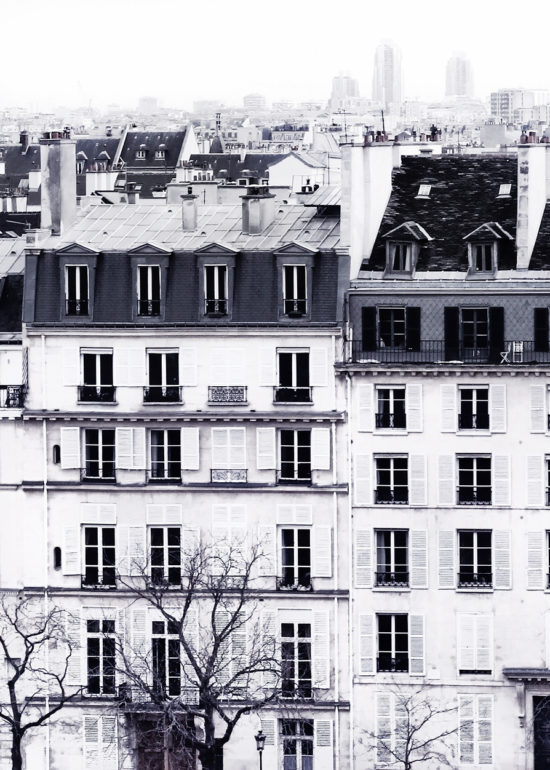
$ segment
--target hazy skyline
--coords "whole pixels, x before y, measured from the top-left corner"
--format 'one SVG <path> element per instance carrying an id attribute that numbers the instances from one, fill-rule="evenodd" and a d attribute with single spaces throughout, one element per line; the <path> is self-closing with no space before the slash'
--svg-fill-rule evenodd
<path id="1" fill-rule="evenodd" d="M 242 96 L 252 91 L 264 94 L 269 103 L 283 99 L 328 101 L 334 75 L 345 73 L 358 79 L 361 95 L 370 98 L 375 47 L 383 40 L 392 40 L 403 52 L 403 98 L 439 99 L 444 96 L 446 60 L 459 48 L 472 62 L 476 96 L 482 98 L 501 87 L 550 88 L 550 75 L 546 61 L 547 29 L 550 23 L 550 4 L 544 0 L 534 0 L 526 13 L 504 0 L 463 0 L 456 10 L 448 5 L 422 5 L 406 0 L 392 0 L 385 8 L 351 0 L 342 0 L 337 4 L 323 0 L 303 0 L 298 4 L 273 6 L 247 0 L 213 0 L 201 6 L 188 0 L 93 0 L 59 0 L 54 4 L 29 0 L 3 7 L 3 33 L 4 75 L 0 88 L 0 106 L 22 106 L 45 110 L 59 105 L 104 107 L 112 102 L 134 108 L 140 96 L 156 96 L 162 105 L 190 109 L 194 100 L 218 98 L 227 104 L 242 105 Z"/>

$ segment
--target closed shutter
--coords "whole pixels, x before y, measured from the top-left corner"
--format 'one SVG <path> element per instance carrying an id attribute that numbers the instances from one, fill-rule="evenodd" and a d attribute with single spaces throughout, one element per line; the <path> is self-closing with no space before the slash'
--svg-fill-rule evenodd
<path id="1" fill-rule="evenodd" d="M 496 363 L 500 363 L 501 359 L 501 352 L 504 351 L 504 307 L 489 307 L 489 334 L 490 354 L 492 362 Z"/>
<path id="2" fill-rule="evenodd" d="M 116 428 L 116 464 L 118 469 L 129 470 L 145 470 L 145 428 Z"/>
<path id="3" fill-rule="evenodd" d="M 63 348 L 63 386 L 75 386 L 81 384 L 80 375 L 80 354 L 78 348 Z"/>
<path id="4" fill-rule="evenodd" d="M 493 493 L 492 497 L 494 506 L 510 506 L 510 457 L 503 455 L 495 455 L 493 459 L 494 470 L 493 481 Z"/>
<path id="5" fill-rule="evenodd" d="M 199 427 L 183 427 L 181 430 L 181 466 L 183 470 L 199 470 L 200 466 L 199 443 Z"/>
<path id="6" fill-rule="evenodd" d="M 126 527 L 121 527 L 120 537 L 121 546 L 125 551 L 125 557 L 121 566 L 124 575 L 142 575 L 145 567 L 145 527 L 141 526 L 128 526 Z M 126 543 L 121 539 L 125 537 Z"/>
<path id="7" fill-rule="evenodd" d="M 496 385 L 491 385 L 489 391 L 490 425 L 491 432 L 495 433 L 502 432 L 506 432 L 507 417 L 506 412 L 506 386 L 501 383 Z"/>
<path id="8" fill-rule="evenodd" d="M 545 662 L 546 668 L 550 668 L 550 612 L 547 611 L 544 616 L 545 634 Z"/>
<path id="9" fill-rule="evenodd" d="M 465 614 L 463 613 L 458 615 L 458 630 L 457 649 L 458 653 L 457 658 L 458 671 L 471 671 L 476 669 L 475 638 L 475 616 L 472 614 Z"/>
<path id="10" fill-rule="evenodd" d="M 459 695 L 459 733 L 458 737 L 459 747 L 459 755 L 458 759 L 460 764 L 474 764 L 475 753 L 474 748 L 474 695 Z"/>
<path id="11" fill-rule="evenodd" d="M 410 569 L 411 571 L 410 580 L 412 588 L 428 588 L 427 539 L 427 530 L 412 530 L 410 533 Z"/>
<path id="12" fill-rule="evenodd" d="M 493 762 L 493 751 L 492 747 L 493 735 L 493 695 L 477 695 L 477 733 L 478 763 L 481 765 L 491 765 Z"/>
<path id="13" fill-rule="evenodd" d="M 421 432 L 423 429 L 423 414 L 422 391 L 422 384 L 408 384 L 406 387 L 406 423 L 408 431 L 413 432 Z"/>
<path id="14" fill-rule="evenodd" d="M 150 653 L 151 645 L 148 641 L 147 628 L 148 614 L 146 608 L 135 608 L 131 610 L 130 633 L 130 655 L 133 674 L 139 680 L 145 684 L 148 678 L 147 675 L 150 663 Z"/>
<path id="15" fill-rule="evenodd" d="M 67 575 L 81 575 L 81 549 L 80 526 L 69 526 L 64 529 L 64 533 L 62 557 L 62 574 Z"/>
<path id="16" fill-rule="evenodd" d="M 446 361 L 459 360 L 459 307 L 444 307 L 444 327 L 445 349 L 445 357 Z"/>
<path id="17" fill-rule="evenodd" d="M 545 460 L 542 455 L 527 456 L 527 505 L 531 507 L 540 507 L 544 506 L 544 480 Z"/>
<path id="18" fill-rule="evenodd" d="M 454 561 L 455 561 L 454 531 L 448 531 L 440 530 L 438 534 L 439 545 L 438 550 L 438 566 L 439 588 L 448 589 L 455 588 L 456 584 L 455 569 Z"/>
<path id="19" fill-rule="evenodd" d="M 307 505 L 299 504 L 278 504 L 276 511 L 276 519 L 278 524 L 288 524 L 308 525 L 312 524 L 312 506 L 308 504 Z"/>
<path id="20" fill-rule="evenodd" d="M 84 744 L 83 748 L 84 758 L 84 770 L 98 770 L 102 764 L 100 737 L 101 726 L 100 724 L 101 716 L 89 715 L 83 714 L 83 734 Z"/>
<path id="21" fill-rule="evenodd" d="M 67 427 L 60 430 L 60 441 L 61 467 L 64 469 L 80 469 L 80 429 L 77 427 Z"/>
<path id="22" fill-rule="evenodd" d="M 330 470 L 331 464 L 331 458 L 330 451 L 331 445 L 329 428 L 312 428 L 311 433 L 311 468 L 314 470 Z"/>
<path id="23" fill-rule="evenodd" d="M 355 531 L 354 567 L 355 583 L 355 588 L 368 588 L 372 587 L 373 574 L 372 559 L 372 533 L 370 529 L 361 529 Z"/>
<path id="24" fill-rule="evenodd" d="M 372 432 L 374 425 L 374 386 L 369 383 L 362 383 L 356 386 L 358 427 L 358 431 Z"/>
<path id="25" fill-rule="evenodd" d="M 275 769 L 277 766 L 277 737 L 277 719 L 262 717 L 260 721 L 260 726 L 261 730 L 266 737 L 264 746 L 263 757 L 263 763 L 268 770 L 270 768 Z"/>
<path id="26" fill-rule="evenodd" d="M 530 429 L 532 433 L 544 433 L 548 430 L 547 387 L 544 385 L 531 385 L 529 389 L 530 395 Z"/>
<path id="27" fill-rule="evenodd" d="M 355 505 L 368 505 L 372 503 L 372 496 L 371 461 L 371 456 L 368 454 L 354 454 L 354 471 Z"/>
<path id="28" fill-rule="evenodd" d="M 409 671 L 411 675 L 424 675 L 424 617 L 420 615 L 409 615 Z"/>
<path id="29" fill-rule="evenodd" d="M 375 351 L 377 347 L 377 333 L 376 322 L 377 312 L 375 307 L 362 307 L 362 351 Z"/>
<path id="30" fill-rule="evenodd" d="M 333 766 L 333 724 L 331 720 L 321 719 L 315 719 L 314 724 L 314 733 L 315 745 L 314 750 L 315 764 L 316 770 L 332 770 Z"/>
<path id="31" fill-rule="evenodd" d="M 117 716 L 112 716 L 104 715 L 100 718 L 101 730 L 101 751 L 102 763 L 100 766 L 102 770 L 118 770 L 118 752 L 117 729 Z"/>
<path id="32" fill-rule="evenodd" d="M 116 348 L 114 355 L 114 382 L 115 386 L 143 386 L 145 382 L 145 355 L 144 350 L 131 348 Z"/>
<path id="33" fill-rule="evenodd" d="M 318 386 L 326 386 L 328 383 L 328 371 L 327 352 L 324 348 L 314 347 L 310 351 L 310 385 L 315 387 Z"/>
<path id="34" fill-rule="evenodd" d="M 534 308 L 534 348 L 536 352 L 549 352 L 549 312 L 547 307 L 541 308 Z"/>
<path id="35" fill-rule="evenodd" d="M 276 612 L 271 610 L 261 610 L 260 619 L 260 632 L 261 638 L 260 642 L 261 646 L 262 654 L 266 658 L 274 658 L 278 660 L 279 656 L 279 648 L 276 627 Z M 278 666 L 275 665 L 273 670 L 262 670 L 262 686 L 271 690 L 279 685 Z"/>
<path id="36" fill-rule="evenodd" d="M 493 663 L 493 617 L 488 614 L 478 614 L 464 613 L 458 615 L 458 671 L 492 671 Z"/>
<path id="37" fill-rule="evenodd" d="M 491 615 L 477 615 L 475 618 L 476 633 L 475 666 L 476 670 L 492 671 L 493 663 L 493 654 L 492 650 L 493 646 L 492 639 L 493 633 L 493 620 Z"/>
<path id="38" fill-rule="evenodd" d="M 392 764 L 395 758 L 392 751 L 393 743 L 392 738 L 394 737 L 393 732 L 393 693 L 387 692 L 376 692 L 376 763 L 382 765 Z"/>
<path id="39" fill-rule="evenodd" d="M 313 659 L 312 663 L 313 677 L 313 686 L 322 689 L 328 689 L 330 686 L 330 671 L 329 667 L 330 657 L 329 632 L 329 614 L 325 611 L 314 611 L 313 616 Z"/>
<path id="40" fill-rule="evenodd" d="M 148 504 L 146 507 L 146 518 L 147 524 L 154 525 L 178 525 L 182 523 L 182 506 L 178 504 L 172 504 L 168 505 L 164 504 Z"/>
<path id="41" fill-rule="evenodd" d="M 261 386 L 269 386 L 273 387 L 277 384 L 276 380 L 277 378 L 276 374 L 275 359 L 276 354 L 274 348 L 266 347 L 262 347 L 260 350 L 259 363 L 259 381 Z"/>
<path id="42" fill-rule="evenodd" d="M 546 572 L 548 566 L 547 562 L 548 556 L 547 533 L 544 531 L 533 531 L 527 533 L 527 589 L 532 590 L 541 589 L 545 588 L 547 579 Z"/>
<path id="43" fill-rule="evenodd" d="M 375 636 L 374 632 L 375 616 L 372 614 L 359 614 L 359 673 L 369 675 L 375 673 L 374 659 L 375 661 L 374 646 Z"/>
<path id="44" fill-rule="evenodd" d="M 332 528 L 315 525 L 312 531 L 313 538 L 312 571 L 314 577 L 332 577 Z"/>
<path id="45" fill-rule="evenodd" d="M 80 686 L 84 684 L 82 669 L 83 658 L 81 609 L 79 608 L 71 612 L 65 611 L 64 615 L 66 636 L 68 645 L 67 684 L 71 685 Z"/>
<path id="46" fill-rule="evenodd" d="M 494 579 L 494 587 L 497 589 L 510 589 L 512 580 L 511 569 L 511 531 L 494 530 L 494 551 L 495 557 L 494 570 L 495 574 Z"/>
<path id="47" fill-rule="evenodd" d="M 421 307 L 408 307 L 406 310 L 406 342 L 407 350 L 414 351 L 420 351 L 421 343 Z"/>
<path id="48" fill-rule="evenodd" d="M 179 349 L 180 367 L 180 384 L 184 386 L 197 386 L 197 352 L 195 348 L 189 347 L 183 347 Z"/>
<path id="49" fill-rule="evenodd" d="M 116 504 L 98 503 L 80 503 L 80 519 L 81 523 L 87 523 L 91 524 L 95 523 L 102 524 L 116 524 Z"/>
<path id="50" fill-rule="evenodd" d="M 413 454 L 409 456 L 409 483 L 410 487 L 409 502 L 411 506 L 423 506 L 427 504 L 426 475 L 426 459 L 424 455 L 419 455 Z"/>
<path id="51" fill-rule="evenodd" d="M 440 455 L 438 462 L 438 497 L 440 505 L 455 505 L 455 484 L 454 479 L 455 459 L 453 455 Z"/>
<path id="52" fill-rule="evenodd" d="M 256 428 L 257 454 L 257 466 L 258 470 L 275 470 L 277 466 L 275 438 L 275 428 Z"/>
<path id="53" fill-rule="evenodd" d="M 276 527 L 268 525 L 259 525 L 258 530 L 258 539 L 261 549 L 261 553 L 258 564 L 258 573 L 262 576 L 275 576 L 277 572 L 276 545 Z"/>
<path id="54" fill-rule="evenodd" d="M 456 432 L 457 428 L 457 389 L 455 385 L 447 384 L 441 384 L 440 389 L 441 415 L 441 432 Z"/>

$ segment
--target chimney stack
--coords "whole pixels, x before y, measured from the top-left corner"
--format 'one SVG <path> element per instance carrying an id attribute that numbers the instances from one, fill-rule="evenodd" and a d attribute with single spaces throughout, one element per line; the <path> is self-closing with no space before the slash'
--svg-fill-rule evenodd
<path id="1" fill-rule="evenodd" d="M 76 141 L 69 138 L 71 132 L 65 131 L 46 132 L 40 140 L 41 178 L 41 227 L 51 230 L 52 235 L 60 235 L 71 226 L 76 216 Z"/>
<path id="2" fill-rule="evenodd" d="M 247 195 L 241 196 L 242 204 L 242 228 L 243 232 L 250 235 L 254 235 L 262 233 L 273 221 L 275 216 L 275 195 L 271 194 L 268 187 L 263 185 L 259 186 L 252 185 L 248 187 Z"/>
<path id="3" fill-rule="evenodd" d="M 197 226 L 197 208 L 198 210 L 197 202 L 198 196 L 193 194 L 193 189 L 190 185 L 187 189 L 187 194 L 180 196 L 182 200 L 182 228 L 184 232 L 192 232 L 196 230 Z"/>
<path id="4" fill-rule="evenodd" d="M 19 140 L 21 147 L 21 154 L 26 154 L 29 146 L 29 135 L 27 130 L 21 130 Z"/>

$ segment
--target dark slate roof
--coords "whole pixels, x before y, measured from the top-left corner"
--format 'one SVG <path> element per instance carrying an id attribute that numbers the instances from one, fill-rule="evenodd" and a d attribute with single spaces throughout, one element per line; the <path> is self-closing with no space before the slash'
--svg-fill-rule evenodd
<path id="1" fill-rule="evenodd" d="M 167 184 L 175 180 L 174 171 L 169 169 L 166 172 L 162 171 L 137 171 L 133 170 L 123 171 L 117 177 L 115 189 L 119 189 L 121 185 L 127 182 L 131 182 L 135 183 L 141 199 L 150 199 L 154 197 L 153 193 L 155 189 L 160 189 L 165 190 Z"/>
<path id="2" fill-rule="evenodd" d="M 22 275 L 8 275 L 0 279 L 0 333 L 7 332 L 21 332 L 22 328 L 22 310 L 23 284 L 24 276 Z"/>
<path id="3" fill-rule="evenodd" d="M 22 236 L 28 229 L 36 229 L 40 227 L 40 211 L 28 211 L 26 212 L 0 212 L 0 231 L 6 232 L 10 231 Z"/>
<path id="4" fill-rule="evenodd" d="M 109 162 L 107 158 L 102 153 L 106 152 L 109 157 L 111 164 L 113 160 L 120 140 L 116 138 L 103 137 L 99 139 L 91 137 L 76 140 L 76 154 L 83 153 L 86 157 L 85 166 L 84 170 L 93 170 L 94 161 L 98 160 L 105 160 Z"/>
<path id="5" fill-rule="evenodd" d="M 29 145 L 26 153 L 23 153 L 20 143 L 15 145 L 0 145 L 0 152 L 5 162 L 5 173 L 0 176 L 0 192 L 10 192 L 14 190 L 19 186 L 21 181 L 27 178 L 30 171 L 40 169 L 40 149 L 39 145 Z"/>
<path id="6" fill-rule="evenodd" d="M 287 157 L 288 153 L 279 154 L 267 153 L 247 153 L 241 162 L 239 154 L 191 154 L 190 163 L 198 168 L 212 168 L 214 177 L 233 181 L 247 175 L 243 172 L 250 172 L 250 176 L 266 177 L 269 166 Z"/>
<path id="7" fill-rule="evenodd" d="M 550 269 L 550 201 L 547 201 L 546 205 L 529 265 L 529 269 L 538 270 L 546 270 Z"/>
<path id="8" fill-rule="evenodd" d="M 122 149 L 120 158 L 127 166 L 138 168 L 147 168 L 151 167 L 164 168 L 164 167 L 175 168 L 186 134 L 186 129 L 178 131 L 128 131 Z M 136 152 L 140 149 L 145 149 L 147 154 L 145 160 L 136 160 Z M 160 149 L 165 149 L 165 159 L 155 159 L 155 152 Z"/>
<path id="9" fill-rule="evenodd" d="M 467 247 L 463 238 L 485 222 L 498 223 L 514 240 L 504 238 L 500 243 L 499 269 L 514 269 L 516 264 L 515 247 L 517 204 L 517 158 L 502 156 L 467 156 L 423 157 L 403 157 L 401 168 L 394 170 L 392 191 L 370 259 L 362 264 L 364 269 L 381 270 L 385 268 L 385 234 L 407 222 L 416 222 L 434 239 L 422 247 L 416 267 L 417 271 L 468 270 Z M 500 184 L 512 184 L 510 197 L 497 198 Z M 431 185 L 429 197 L 416 198 L 420 184 Z"/>

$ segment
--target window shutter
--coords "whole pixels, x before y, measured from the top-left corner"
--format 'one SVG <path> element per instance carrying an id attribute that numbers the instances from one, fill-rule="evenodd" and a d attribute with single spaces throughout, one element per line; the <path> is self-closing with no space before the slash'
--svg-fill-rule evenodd
<path id="1" fill-rule="evenodd" d="M 495 556 L 494 563 L 494 587 L 497 589 L 511 589 L 511 531 L 494 530 L 494 552 Z"/>
<path id="2" fill-rule="evenodd" d="M 408 307 L 406 310 L 406 345 L 408 350 L 415 351 L 420 351 L 421 343 L 421 307 Z"/>
<path id="3" fill-rule="evenodd" d="M 277 720 L 262 718 L 260 721 L 260 726 L 263 733 L 266 737 L 263 754 L 264 763 L 266 768 L 275 768 L 277 765 L 277 724 Z"/>
<path id="4" fill-rule="evenodd" d="M 80 469 L 80 429 L 77 427 L 67 427 L 60 430 L 61 444 L 60 448 L 61 456 L 61 467 L 64 469 Z"/>
<path id="5" fill-rule="evenodd" d="M 145 379 L 144 375 L 145 365 L 145 355 L 143 350 L 131 348 L 116 348 L 114 355 L 114 384 L 117 386 L 143 386 Z"/>
<path id="6" fill-rule="evenodd" d="M 440 385 L 441 415 L 441 432 L 456 432 L 457 428 L 457 389 L 455 385 L 447 384 Z"/>
<path id="7" fill-rule="evenodd" d="M 200 528 L 194 528 L 186 526 L 183 527 L 182 549 L 183 558 L 192 558 L 196 555 L 198 550 L 200 547 L 201 532 Z"/>
<path id="8" fill-rule="evenodd" d="M 457 643 L 458 653 L 458 671 L 463 670 L 476 670 L 475 639 L 475 616 L 471 614 L 462 613 L 458 615 L 458 639 Z"/>
<path id="9" fill-rule="evenodd" d="M 331 457 L 330 453 L 331 445 L 329 428 L 311 428 L 311 468 L 314 470 L 330 470 L 331 466 Z"/>
<path id="10" fill-rule="evenodd" d="M 406 421 L 408 432 L 421 432 L 423 429 L 423 414 L 422 391 L 422 385 L 414 383 L 406 385 Z"/>
<path id="11" fill-rule="evenodd" d="M 504 349 L 504 307 L 489 307 L 489 340 L 492 362 L 500 363 L 501 358 L 500 354 Z"/>
<path id="12" fill-rule="evenodd" d="M 373 574 L 372 559 L 372 539 L 371 530 L 367 529 L 355 530 L 355 565 L 355 588 L 368 588 L 372 587 Z"/>
<path id="13" fill-rule="evenodd" d="M 377 312 L 375 307 L 362 307 L 362 351 L 375 351 L 377 347 L 377 333 L 376 322 Z"/>
<path id="14" fill-rule="evenodd" d="M 66 611 L 64 616 L 66 636 L 70 653 L 67 665 L 67 684 L 81 686 L 84 684 L 82 673 L 82 661 L 83 657 L 82 642 L 82 628 L 81 611 L 79 607 L 73 612 Z"/>
<path id="15" fill-rule="evenodd" d="M 128 526 L 127 531 L 127 562 L 126 567 L 128 575 L 141 575 L 145 567 L 145 528 L 141 526 Z"/>
<path id="16" fill-rule="evenodd" d="M 104 715 L 100 718 L 101 730 L 101 748 L 102 764 L 99 765 L 104 770 L 118 770 L 118 752 L 117 729 L 117 717 L 113 716 Z M 96 765 L 92 770 L 98 770 Z"/>
<path id="17" fill-rule="evenodd" d="M 354 458 L 355 503 L 358 505 L 368 505 L 372 503 L 372 480 L 370 474 L 370 454 L 356 454 Z"/>
<path id="18" fill-rule="evenodd" d="M 506 455 L 493 455 L 494 462 L 493 491 L 493 504 L 497 506 L 510 506 L 510 457 Z"/>
<path id="19" fill-rule="evenodd" d="M 275 746 L 276 726 L 276 719 L 266 719 L 264 718 L 259 721 L 261 721 L 261 730 L 266 737 L 265 742 L 266 747 L 271 747 Z"/>
<path id="20" fill-rule="evenodd" d="M 81 384 L 80 377 L 80 353 L 78 348 L 70 347 L 72 348 L 65 347 L 67 348 L 63 348 L 63 382 L 64 386 L 75 386 Z"/>
<path id="21" fill-rule="evenodd" d="M 411 675 L 424 675 L 424 617 L 420 615 L 409 615 L 409 654 L 410 664 L 409 669 Z"/>
<path id="22" fill-rule="evenodd" d="M 412 588 L 428 588 L 428 571 L 427 556 L 428 552 L 427 545 L 427 530 L 410 530 L 410 568 L 411 572 L 410 579 Z"/>
<path id="23" fill-rule="evenodd" d="M 541 308 L 534 308 L 534 347 L 536 352 L 548 352 L 549 348 L 549 312 L 547 307 Z"/>
<path id="24" fill-rule="evenodd" d="M 278 524 L 296 524 L 307 525 L 312 524 L 312 505 L 306 505 L 278 504 L 276 511 L 276 519 Z"/>
<path id="25" fill-rule="evenodd" d="M 313 536 L 312 571 L 314 577 L 332 577 L 332 531 L 330 527 L 314 526 L 312 532 Z"/>
<path id="26" fill-rule="evenodd" d="M 277 385 L 276 378 L 275 358 L 276 354 L 274 349 L 269 347 L 265 348 L 263 346 L 260 350 L 259 371 L 259 380 L 261 386 L 273 386 Z"/>
<path id="27" fill-rule="evenodd" d="M 105 525 L 108 524 L 116 524 L 116 504 L 104 503 L 80 503 L 80 519 L 81 523 L 97 523 Z"/>
<path id="28" fill-rule="evenodd" d="M 181 466 L 183 470 L 200 470 L 199 442 L 199 427 L 181 427 Z"/>
<path id="29" fill-rule="evenodd" d="M 73 526 L 64 528 L 64 536 L 62 558 L 62 573 L 65 575 L 81 575 L 81 553 L 80 526 Z"/>
<path id="30" fill-rule="evenodd" d="M 97 770 L 97 768 L 102 766 L 102 758 L 100 750 L 100 724 L 101 716 L 89 715 L 83 714 L 83 730 L 84 744 L 83 748 L 84 756 L 84 770 Z"/>
<path id="31" fill-rule="evenodd" d="M 229 428 L 211 428 L 211 449 L 212 453 L 211 464 L 212 468 L 217 469 L 223 469 L 228 467 L 229 459 Z"/>
<path id="32" fill-rule="evenodd" d="M 393 693 L 380 691 L 376 693 L 376 764 L 385 765 L 393 764 L 394 758 L 391 750 L 393 734 L 392 728 L 393 698 Z"/>
<path id="33" fill-rule="evenodd" d="M 478 763 L 481 765 L 491 765 L 493 761 L 492 739 L 493 733 L 493 695 L 477 695 L 477 733 L 478 755 Z"/>
<path id="34" fill-rule="evenodd" d="M 547 535 L 545 531 L 535 531 L 527 533 L 527 586 L 528 590 L 544 589 L 547 577 L 546 574 L 545 553 L 547 545 Z"/>
<path id="35" fill-rule="evenodd" d="M 332 721 L 324 719 L 315 719 L 314 723 L 315 745 L 314 751 L 315 763 L 316 770 L 333 770 Z"/>
<path id="36" fill-rule="evenodd" d="M 371 614 L 359 614 L 359 674 L 371 675 L 375 673 L 374 658 L 374 641 L 375 637 L 374 632 L 374 624 L 375 616 Z"/>
<path id="37" fill-rule="evenodd" d="M 180 382 L 183 386 L 197 386 L 197 352 L 195 348 L 189 347 L 183 347 L 179 349 Z"/>
<path id="38" fill-rule="evenodd" d="M 459 747 L 459 764 L 474 764 L 474 708 L 473 701 L 475 696 L 469 695 L 459 695 L 459 733 L 458 737 Z"/>
<path id="39" fill-rule="evenodd" d="M 444 327 L 445 349 L 445 360 L 450 361 L 459 359 L 459 307 L 444 307 Z"/>
<path id="40" fill-rule="evenodd" d="M 258 541 L 261 547 L 262 555 L 258 563 L 258 573 L 262 576 L 274 576 L 277 574 L 276 545 L 276 527 L 267 525 L 259 525 L 258 530 Z"/>
<path id="41" fill-rule="evenodd" d="M 146 465 L 145 452 L 145 428 L 136 428 L 131 429 L 133 430 L 133 468 L 139 470 L 144 470 Z"/>
<path id="42" fill-rule="evenodd" d="M 146 518 L 147 524 L 156 525 L 177 525 L 182 523 L 182 506 L 173 504 L 169 505 L 163 504 L 148 504 L 146 507 Z"/>
<path id="43" fill-rule="evenodd" d="M 116 428 L 116 460 L 117 468 L 125 470 L 145 470 L 145 428 Z"/>
<path id="44" fill-rule="evenodd" d="M 438 566 L 439 588 L 448 589 L 456 587 L 454 560 L 455 553 L 454 538 L 454 531 L 449 531 L 439 530 L 439 546 L 438 550 L 439 562 Z"/>
<path id="45" fill-rule="evenodd" d="M 258 470 L 275 470 L 277 465 L 276 458 L 275 433 L 275 428 L 256 428 L 257 454 L 257 466 Z"/>
<path id="46" fill-rule="evenodd" d="M 269 658 L 279 656 L 279 649 L 276 626 L 276 612 L 271 610 L 262 610 L 260 616 L 260 624 L 259 626 L 261 638 L 261 646 L 262 654 Z M 262 683 L 264 688 L 271 689 L 278 686 L 278 679 L 277 672 L 272 670 L 264 670 L 262 673 Z"/>
<path id="47" fill-rule="evenodd" d="M 501 432 L 506 432 L 507 415 L 506 412 L 506 386 L 502 384 L 490 385 L 489 394 L 490 420 L 490 431 L 496 433 Z"/>
<path id="48" fill-rule="evenodd" d="M 546 612 L 544 616 L 545 622 L 545 660 L 546 668 L 550 668 L 550 612 Z"/>
<path id="49" fill-rule="evenodd" d="M 310 386 L 326 386 L 328 383 L 328 370 L 327 353 L 325 349 L 320 347 L 313 347 L 310 351 Z"/>
<path id="50" fill-rule="evenodd" d="M 147 628 L 148 614 L 146 608 L 141 608 L 131 609 L 130 634 L 130 651 L 129 655 L 132 665 L 132 670 L 135 676 L 145 684 L 148 678 L 147 675 L 150 663 L 149 656 L 150 656 L 151 644 L 147 636 Z"/>
<path id="51" fill-rule="evenodd" d="M 330 686 L 330 677 L 329 662 L 330 658 L 329 641 L 329 614 L 325 611 L 314 611 L 313 616 L 313 663 L 312 667 L 313 671 L 313 686 L 322 689 L 328 689 Z"/>
<path id="52" fill-rule="evenodd" d="M 529 387 L 530 395 L 530 424 L 532 433 L 545 433 L 548 427 L 547 394 L 547 387 L 544 385 L 533 385 Z"/>
<path id="53" fill-rule="evenodd" d="M 475 627 L 475 641 L 476 645 L 475 650 L 475 669 L 492 671 L 493 665 L 493 619 L 491 615 L 485 614 L 474 615 Z"/>
<path id="54" fill-rule="evenodd" d="M 424 455 L 419 455 L 413 454 L 409 456 L 409 485 L 410 489 L 409 500 L 410 505 L 415 506 L 424 506 L 427 504 L 426 475 L 426 459 Z"/>
<path id="55" fill-rule="evenodd" d="M 357 414 L 358 420 L 357 427 L 359 431 L 372 432 L 374 425 L 374 386 L 369 383 L 361 383 L 356 386 L 357 398 Z"/>
<path id="56" fill-rule="evenodd" d="M 527 456 L 527 505 L 534 507 L 542 507 L 544 504 L 544 484 L 543 486 L 545 458 L 541 455 Z"/>
<path id="57" fill-rule="evenodd" d="M 455 496 L 454 473 L 455 459 L 453 455 L 440 455 L 438 464 L 439 476 L 438 480 L 439 500 L 439 505 L 455 505 Z"/>

